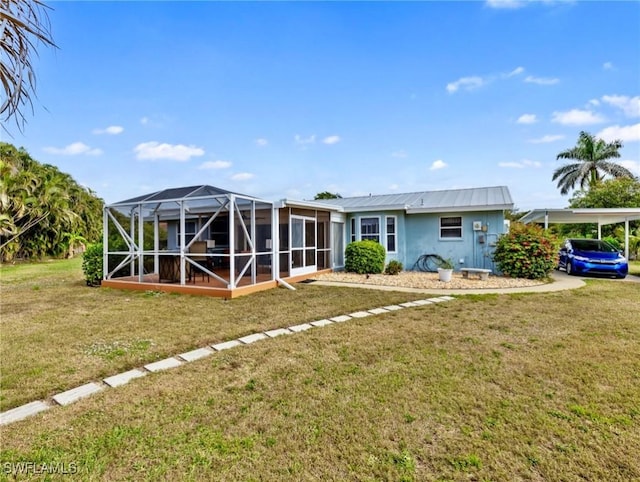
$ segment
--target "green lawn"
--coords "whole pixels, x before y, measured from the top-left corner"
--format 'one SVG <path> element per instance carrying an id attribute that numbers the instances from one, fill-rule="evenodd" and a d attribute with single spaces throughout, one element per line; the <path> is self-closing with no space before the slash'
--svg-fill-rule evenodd
<path id="1" fill-rule="evenodd" d="M 640 276 L 640 260 L 636 260 L 634 261 L 630 261 L 629 264 L 629 274 Z"/>
<path id="2" fill-rule="evenodd" d="M 130 384 L 2 428 L 1 462 L 75 463 L 83 479 L 132 480 L 588 480 L 626 481 L 640 478 L 640 285 L 628 282 L 590 279 L 584 289 L 548 294 L 464 296 L 447 303 L 414 308 L 351 321 L 226 351 L 171 371 L 149 375 Z M 19 269 L 2 270 L 2 353 L 3 397 L 6 377 L 17 378 L 6 392 L 6 406 L 22 403 L 21 388 L 31 395 L 54 392 L 65 376 L 75 377 L 75 385 L 151 359 L 255 331 L 411 299 L 407 294 L 301 285 L 298 291 L 274 290 L 231 301 L 84 288 L 75 273 L 78 264 L 66 262 L 70 269 L 49 268 L 34 282 Z M 28 352 L 29 363 L 20 363 L 10 353 L 20 349 L 29 352 L 44 350 L 47 361 L 31 374 L 25 367 L 41 358 Z M 62 356 L 71 358 L 63 364 L 53 359 Z"/>

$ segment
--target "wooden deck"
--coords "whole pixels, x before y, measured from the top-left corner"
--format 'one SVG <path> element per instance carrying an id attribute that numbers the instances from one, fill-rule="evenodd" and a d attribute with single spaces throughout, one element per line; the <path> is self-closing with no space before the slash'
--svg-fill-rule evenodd
<path id="1" fill-rule="evenodd" d="M 258 274 L 256 278 L 256 284 L 251 284 L 251 276 L 244 276 L 237 288 L 229 289 L 227 285 L 212 277 L 207 279 L 207 275 L 196 274 L 192 280 L 183 285 L 178 282 L 160 282 L 158 274 L 144 275 L 144 281 L 140 282 L 137 276 L 116 278 L 108 280 L 103 280 L 101 286 L 116 289 L 152 291 L 219 297 L 230 299 L 274 288 L 278 286 L 278 281 L 270 279 L 270 274 Z M 329 273 L 332 269 L 327 269 L 310 274 L 294 277 L 281 278 L 286 282 L 290 284 L 308 279 L 318 274 Z M 220 276 L 228 279 L 229 272 L 215 272 Z"/>

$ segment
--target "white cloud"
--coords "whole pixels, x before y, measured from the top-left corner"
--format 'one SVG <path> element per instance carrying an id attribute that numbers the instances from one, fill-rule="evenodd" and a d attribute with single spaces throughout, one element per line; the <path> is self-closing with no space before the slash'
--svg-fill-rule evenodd
<path id="1" fill-rule="evenodd" d="M 181 144 L 174 145 L 166 143 L 161 143 L 154 141 L 138 144 L 134 149 L 137 160 L 156 160 L 165 159 L 183 162 L 189 161 L 191 157 L 198 157 L 204 155 L 204 149 L 191 145 L 189 146 Z"/>
<path id="2" fill-rule="evenodd" d="M 400 150 L 392 153 L 391 156 L 395 158 L 405 158 L 408 156 L 406 152 L 404 150 Z"/>
<path id="3" fill-rule="evenodd" d="M 500 162 L 498 167 L 511 168 L 516 168 L 521 169 L 530 167 L 537 168 L 541 167 L 542 164 L 538 161 L 533 161 L 525 159 L 518 162 Z"/>
<path id="4" fill-rule="evenodd" d="M 561 112 L 557 111 L 553 113 L 552 122 L 558 123 L 564 125 L 587 125 L 600 123 L 606 121 L 603 117 L 589 110 L 572 109 L 571 111 Z"/>
<path id="5" fill-rule="evenodd" d="M 481 77 L 475 76 L 465 77 L 461 78 L 454 82 L 447 84 L 446 89 L 449 93 L 453 93 L 458 91 L 461 87 L 465 90 L 473 90 L 478 88 L 485 84 L 485 81 Z"/>
<path id="6" fill-rule="evenodd" d="M 588 105 L 597 106 L 601 105 L 600 104 L 600 101 L 597 99 L 592 99 L 588 101 Z"/>
<path id="7" fill-rule="evenodd" d="M 556 78 L 546 78 L 530 76 L 527 76 L 524 80 L 524 82 L 530 83 L 534 83 L 540 85 L 553 85 L 558 83 L 560 79 Z"/>
<path id="8" fill-rule="evenodd" d="M 640 161 L 626 160 L 621 160 L 623 161 L 618 161 L 616 162 L 626 168 L 633 173 L 638 176 L 640 176 Z"/>
<path id="9" fill-rule="evenodd" d="M 516 122 L 519 124 L 532 124 L 538 122 L 537 118 L 535 114 L 523 114 L 518 118 Z"/>
<path id="10" fill-rule="evenodd" d="M 439 170 L 447 167 L 448 166 L 444 161 L 440 160 L 435 160 L 431 165 L 429 169 L 432 170 Z"/>
<path id="11" fill-rule="evenodd" d="M 631 117 L 640 117 L 640 96 L 630 97 L 627 96 L 613 95 L 610 96 L 606 95 L 602 97 L 602 101 L 610 105 L 622 110 L 626 116 Z"/>
<path id="12" fill-rule="evenodd" d="M 204 170 L 212 170 L 225 169 L 231 167 L 232 163 L 228 161 L 218 160 L 214 161 L 207 161 L 202 163 L 197 169 Z"/>
<path id="13" fill-rule="evenodd" d="M 148 117 L 143 117 L 140 119 L 140 123 L 143 125 L 147 125 L 149 122 L 150 121 Z"/>
<path id="14" fill-rule="evenodd" d="M 515 9 L 520 8 L 526 5 L 525 1 L 519 0 L 486 0 L 485 5 L 490 8 L 499 9 Z"/>
<path id="15" fill-rule="evenodd" d="M 391 184 L 388 189 L 394 191 L 394 190 L 398 190 L 399 189 L 399 185 L 394 183 L 395 184 Z"/>
<path id="16" fill-rule="evenodd" d="M 605 128 L 595 135 L 597 137 L 602 139 L 607 142 L 611 142 L 618 139 L 624 142 L 640 141 L 640 123 L 627 126 L 620 126 L 616 125 Z"/>
<path id="17" fill-rule="evenodd" d="M 116 135 L 122 133 L 125 129 L 121 126 L 108 126 L 107 128 L 101 129 L 96 129 L 92 130 L 93 134 L 103 134 Z"/>
<path id="18" fill-rule="evenodd" d="M 251 179 L 255 176 L 253 175 L 255 174 L 244 172 L 240 173 L 237 173 L 231 176 L 231 179 L 235 181 L 243 181 Z"/>
<path id="19" fill-rule="evenodd" d="M 329 136 L 323 139 L 323 143 L 325 144 L 332 145 L 337 143 L 341 141 L 341 140 L 340 136 L 336 135 L 331 135 L 333 136 Z"/>
<path id="20" fill-rule="evenodd" d="M 295 143 L 299 145 L 303 145 L 314 144 L 316 140 L 316 136 L 312 135 L 306 138 L 304 138 L 297 134 L 294 137 Z"/>
<path id="21" fill-rule="evenodd" d="M 546 135 L 542 137 L 534 139 L 530 139 L 528 142 L 536 144 L 545 143 L 549 143 L 557 141 L 565 138 L 565 136 L 563 135 Z"/>
<path id="22" fill-rule="evenodd" d="M 102 150 L 97 148 L 93 148 L 81 142 L 75 142 L 62 148 L 50 147 L 45 147 L 44 151 L 50 154 L 65 155 L 100 155 L 104 152 Z"/>
<path id="23" fill-rule="evenodd" d="M 268 145 L 269 143 L 267 139 L 265 138 L 259 138 L 255 140 L 255 144 L 260 147 L 264 147 Z"/>
<path id="24" fill-rule="evenodd" d="M 512 71 L 507 74 L 507 77 L 512 77 L 516 75 L 518 75 L 524 72 L 525 70 L 523 67 L 519 66 Z"/>
<path id="25" fill-rule="evenodd" d="M 604 62 L 602 66 L 603 70 L 613 70 L 614 68 L 614 66 L 612 62 Z"/>

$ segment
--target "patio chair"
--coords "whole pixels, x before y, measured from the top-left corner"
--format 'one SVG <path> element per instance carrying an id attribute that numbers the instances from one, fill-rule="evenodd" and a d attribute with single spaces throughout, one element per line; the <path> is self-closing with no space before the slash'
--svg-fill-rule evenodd
<path id="1" fill-rule="evenodd" d="M 203 282 L 206 275 L 207 281 L 211 280 L 208 273 L 200 268 L 188 262 L 189 270 L 189 281 L 195 281 L 195 277 L 198 273 L 202 275 Z M 204 241 L 196 241 L 190 246 L 189 251 L 190 254 L 207 254 L 207 243 Z M 209 258 L 205 256 L 191 256 L 190 258 L 194 261 L 203 266 L 208 268 L 209 264 Z"/>

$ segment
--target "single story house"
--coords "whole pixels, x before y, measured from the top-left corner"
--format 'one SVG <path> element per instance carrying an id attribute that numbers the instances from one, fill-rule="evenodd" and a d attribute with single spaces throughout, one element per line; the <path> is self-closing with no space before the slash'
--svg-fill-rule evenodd
<path id="1" fill-rule="evenodd" d="M 325 200 L 323 203 L 340 207 L 347 225 L 347 242 L 369 239 L 382 243 L 387 253 L 387 261 L 396 260 L 403 264 L 404 269 L 410 270 L 419 268 L 416 264 L 422 255 L 435 254 L 443 258 L 452 260 L 457 270 L 462 267 L 496 269 L 492 260 L 493 249 L 499 236 L 507 231 L 504 212 L 515 207 L 507 186 L 477 188 L 366 196 Z"/>
<path id="2" fill-rule="evenodd" d="M 493 268 L 491 253 L 498 236 L 505 232 L 504 211 L 514 206 L 506 186 L 346 198 L 317 201 L 283 200 L 272 202 L 206 185 L 167 189 L 115 203 L 104 208 L 104 261 L 103 286 L 122 288 L 204 294 L 228 298 L 301 280 L 319 272 L 344 269 L 344 247 L 353 240 L 374 239 L 386 247 L 388 260 L 394 259 L 403 263 L 405 269 L 412 269 L 422 254 L 436 254 L 453 260 L 457 266 Z"/>

